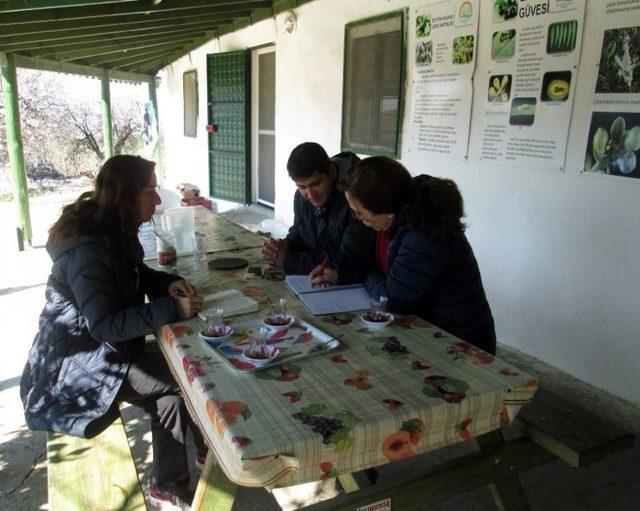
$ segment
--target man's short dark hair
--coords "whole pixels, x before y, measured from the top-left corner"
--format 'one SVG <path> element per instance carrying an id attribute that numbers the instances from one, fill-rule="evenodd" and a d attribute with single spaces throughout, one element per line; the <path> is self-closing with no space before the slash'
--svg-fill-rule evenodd
<path id="1" fill-rule="evenodd" d="M 320 144 L 313 142 L 305 142 L 294 148 L 289 157 L 287 164 L 288 173 L 292 180 L 299 180 L 308 178 L 318 171 L 328 175 L 330 170 L 330 160 L 326 152 Z"/>

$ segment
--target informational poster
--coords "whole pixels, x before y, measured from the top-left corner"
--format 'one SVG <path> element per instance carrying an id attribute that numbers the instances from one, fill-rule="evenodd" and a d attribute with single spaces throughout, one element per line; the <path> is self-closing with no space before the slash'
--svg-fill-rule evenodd
<path id="1" fill-rule="evenodd" d="M 594 77 L 592 109 L 586 139 L 586 151 L 583 172 L 588 173 L 598 173 L 640 179 L 640 0 L 627 1 L 617 0 L 602 0 L 598 19 L 601 20 L 602 32 L 596 36 L 602 41 L 599 61 Z"/>
<path id="2" fill-rule="evenodd" d="M 491 0 L 483 3 L 491 20 L 491 41 L 485 45 L 488 54 L 482 56 L 482 64 L 476 76 L 476 90 L 484 99 L 480 161 L 543 170 L 563 170 L 568 133 L 581 46 L 585 5 L 585 0 Z"/>
<path id="3" fill-rule="evenodd" d="M 456 159 L 466 159 L 467 155 L 471 109 L 473 93 L 472 78 L 475 67 L 478 24 L 478 0 L 447 0 L 416 10 L 415 17 L 414 91 L 411 122 L 411 135 L 408 151 Z"/>

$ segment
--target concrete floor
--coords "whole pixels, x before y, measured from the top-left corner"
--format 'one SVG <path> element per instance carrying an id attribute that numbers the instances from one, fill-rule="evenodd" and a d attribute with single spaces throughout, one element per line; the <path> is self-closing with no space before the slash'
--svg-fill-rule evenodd
<path id="1" fill-rule="evenodd" d="M 46 450 L 46 435 L 41 432 L 32 432 L 25 427 L 19 395 L 19 378 L 37 326 L 37 318 L 43 303 L 44 286 L 51 263 L 42 247 L 49 223 L 59 215 L 60 201 L 44 199 L 31 201 L 36 247 L 19 254 L 15 249 L 14 213 L 12 203 L 0 203 L 0 237 L 2 244 L 0 255 L 0 323 L 3 329 L 3 355 L 0 359 L 0 510 L 28 510 L 47 509 Z M 587 468 L 573 469 L 559 460 L 529 471 L 520 477 L 533 510 L 556 511 L 577 510 L 630 511 L 640 509 L 640 445 L 637 441 L 634 448 L 611 456 Z M 512 349 L 501 347 L 497 354 L 531 374 L 537 375 L 546 387 L 635 433 L 640 437 L 640 407 L 584 383 L 557 369 Z M 294 509 L 298 504 L 333 495 L 338 491 L 332 480 L 319 487 L 311 485 L 276 491 L 275 496 L 261 489 L 240 488 L 234 507 L 236 511 Z M 146 484 L 150 458 L 150 436 L 147 418 L 134 407 L 129 407 L 124 412 L 135 461 L 144 484 Z M 468 451 L 469 446 L 463 444 L 380 468 L 381 478 L 396 478 L 411 471 L 416 464 L 436 464 Z M 488 489 L 480 489 L 424 508 L 429 511 L 474 510 L 494 509 Z M 224 214 L 230 218 L 255 230 L 272 213 L 267 208 L 253 206 L 234 209 Z M 267 223 L 270 230 L 280 236 L 285 226 Z"/>

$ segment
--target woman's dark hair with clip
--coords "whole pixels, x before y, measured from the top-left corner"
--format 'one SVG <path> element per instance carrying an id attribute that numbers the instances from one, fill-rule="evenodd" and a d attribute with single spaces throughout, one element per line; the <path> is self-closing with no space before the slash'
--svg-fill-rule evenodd
<path id="1" fill-rule="evenodd" d="M 73 203 L 64 207 L 61 217 L 49 230 L 52 240 L 59 241 L 78 234 L 95 238 L 105 249 L 119 251 L 123 254 L 128 254 L 132 245 L 130 241 L 136 238 L 141 222 L 139 208 L 139 195 L 149 182 L 154 171 L 155 163 L 137 156 L 125 155 L 118 155 L 110 158 L 103 164 L 96 178 L 94 190 L 84 193 Z"/>
<path id="2" fill-rule="evenodd" d="M 411 228 L 418 230 L 435 239 L 447 239 L 455 237 L 464 232 L 466 226 L 461 220 L 464 215 L 463 199 L 455 183 L 451 180 L 422 175 L 412 178 L 407 169 L 397 161 L 387 157 L 377 156 L 361 160 L 343 178 L 340 183 L 340 190 L 347 192 L 361 203 L 363 207 L 375 214 L 396 214 L 401 221 L 405 221 Z"/>

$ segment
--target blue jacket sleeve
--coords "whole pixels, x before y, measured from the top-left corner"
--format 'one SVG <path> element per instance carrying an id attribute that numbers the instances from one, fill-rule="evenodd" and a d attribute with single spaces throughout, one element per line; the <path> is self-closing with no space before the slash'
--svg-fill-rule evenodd
<path id="1" fill-rule="evenodd" d="M 68 255 L 70 260 L 67 266 L 67 281 L 80 312 L 85 319 L 91 336 L 99 342 L 120 342 L 152 333 L 163 325 L 180 319 L 173 299 L 167 296 L 147 304 L 121 308 L 113 270 L 107 262 L 94 250 L 81 250 L 77 249 Z"/>
<path id="2" fill-rule="evenodd" d="M 386 278 L 381 272 L 373 272 L 366 280 L 364 285 L 371 297 L 376 298 L 387 296 L 389 309 L 394 312 L 408 314 L 415 312 L 421 299 L 432 292 L 439 276 L 444 272 L 447 264 L 447 249 L 444 243 L 428 238 L 417 231 L 407 231 L 401 240 L 396 256 L 390 264 Z"/>

